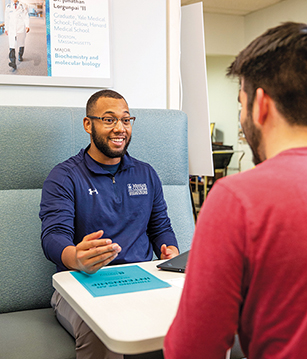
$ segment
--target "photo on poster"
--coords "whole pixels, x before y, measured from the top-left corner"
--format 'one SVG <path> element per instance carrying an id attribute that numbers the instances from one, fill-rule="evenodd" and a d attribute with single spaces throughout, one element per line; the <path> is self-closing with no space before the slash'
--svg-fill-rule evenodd
<path id="1" fill-rule="evenodd" d="M 33 0 L 1 0 L 0 13 L 0 83 L 7 84 L 16 84 L 87 87 L 112 87 L 111 45 L 110 40 L 110 8 L 109 0 L 56 0 L 37 0 L 34 4 Z"/>

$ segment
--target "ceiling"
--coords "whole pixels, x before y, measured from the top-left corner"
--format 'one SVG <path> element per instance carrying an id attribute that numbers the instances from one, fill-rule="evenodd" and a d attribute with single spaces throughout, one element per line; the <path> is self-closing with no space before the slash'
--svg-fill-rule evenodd
<path id="1" fill-rule="evenodd" d="M 243 16 L 255 11 L 265 8 L 283 1 L 285 0 L 202 0 L 203 4 L 204 12 L 213 13 L 233 15 L 239 15 Z M 185 5 L 192 4 L 202 1 L 200 0 L 181 0 L 181 5 Z"/>

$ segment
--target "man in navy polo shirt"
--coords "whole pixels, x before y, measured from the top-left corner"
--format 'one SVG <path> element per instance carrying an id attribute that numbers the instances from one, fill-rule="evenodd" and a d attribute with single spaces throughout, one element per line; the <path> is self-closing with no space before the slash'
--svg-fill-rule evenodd
<path id="1" fill-rule="evenodd" d="M 86 116 L 83 121 L 85 131 L 90 134 L 90 145 L 71 158 L 55 167 L 48 176 L 43 186 L 40 215 L 42 222 L 42 245 L 46 257 L 56 264 L 58 271 L 67 270 L 81 270 L 90 274 L 110 263 L 115 264 L 137 262 L 151 260 L 154 252 L 160 259 L 169 259 L 179 254 L 178 245 L 167 214 L 167 209 L 162 190 L 162 186 L 157 174 L 150 165 L 132 158 L 126 151 L 131 139 L 132 127 L 135 120 L 130 114 L 126 100 L 117 92 L 110 90 L 102 90 L 91 96 L 86 106 Z M 58 292 L 54 292 L 51 302 L 59 321 L 76 339 L 76 358 L 122 358 L 123 356 L 109 351 L 61 296 Z"/>

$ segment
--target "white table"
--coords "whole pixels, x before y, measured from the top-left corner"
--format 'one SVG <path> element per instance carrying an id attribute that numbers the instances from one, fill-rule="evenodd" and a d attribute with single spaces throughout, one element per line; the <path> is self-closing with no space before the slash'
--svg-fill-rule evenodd
<path id="1" fill-rule="evenodd" d="M 115 352 L 125 354 L 137 354 L 162 349 L 164 338 L 173 319 L 176 313 L 182 289 L 182 285 L 184 280 L 184 274 L 160 270 L 155 266 L 162 261 L 153 261 L 149 262 L 135 263 L 160 279 L 168 282 L 173 285 L 168 288 L 158 289 L 100 297 L 94 297 L 73 277 L 69 271 L 57 273 L 53 276 L 53 286 L 66 300 L 104 343 L 109 349 Z"/>

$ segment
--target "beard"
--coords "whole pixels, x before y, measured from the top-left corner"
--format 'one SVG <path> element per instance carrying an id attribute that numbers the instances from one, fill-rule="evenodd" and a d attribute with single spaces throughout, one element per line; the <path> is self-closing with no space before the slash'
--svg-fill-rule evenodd
<path id="1" fill-rule="evenodd" d="M 112 150 L 109 146 L 106 139 L 103 138 L 98 136 L 95 127 L 93 123 L 92 124 L 91 131 L 92 131 L 91 135 L 94 143 L 97 148 L 101 153 L 110 158 L 122 158 L 126 153 L 131 140 L 131 135 L 127 142 L 125 146 L 122 150 Z"/>
<path id="2" fill-rule="evenodd" d="M 256 165 L 262 162 L 266 159 L 264 158 L 262 159 L 260 154 L 261 150 L 262 135 L 261 131 L 257 128 L 256 127 L 254 123 L 253 124 L 252 114 L 249 112 L 245 121 L 242 125 L 242 129 L 245 135 L 245 137 L 252 151 L 254 164 Z"/>

